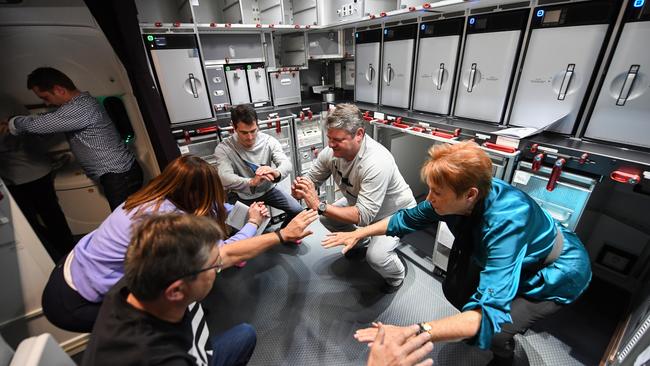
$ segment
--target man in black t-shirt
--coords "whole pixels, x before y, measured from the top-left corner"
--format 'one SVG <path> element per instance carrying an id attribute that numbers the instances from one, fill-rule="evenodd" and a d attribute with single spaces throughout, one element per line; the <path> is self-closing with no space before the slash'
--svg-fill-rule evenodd
<path id="1" fill-rule="evenodd" d="M 89 343 L 84 354 L 82 365 L 106 366 L 125 365 L 208 365 L 212 366 L 245 365 L 252 355 L 256 342 L 255 330 L 249 324 L 241 324 L 217 336 L 208 337 L 202 309 L 198 303 L 211 291 L 217 273 L 223 269 L 253 257 L 268 249 L 285 241 L 297 241 L 313 233 L 306 228 L 319 217 L 315 211 L 305 210 L 296 216 L 286 227 L 273 232 L 218 247 L 223 235 L 213 218 L 175 213 L 144 217 L 133 230 L 124 264 L 125 275 L 107 294 L 100 309 Z M 211 356 L 205 349 L 204 344 L 209 340 L 212 349 Z"/>
<path id="2" fill-rule="evenodd" d="M 254 328 L 247 324 L 242 324 L 211 340 L 215 355 L 209 361 L 203 352 L 191 352 L 196 348 L 193 341 L 192 318 L 198 302 L 210 292 L 217 273 L 224 266 L 217 244 L 223 236 L 215 222 L 208 218 L 190 215 L 170 214 L 145 218 L 135 230 L 125 261 L 125 277 L 107 294 L 100 311 L 89 344 L 85 352 L 82 365 L 243 365 L 247 363 L 255 347 L 256 339 Z"/>

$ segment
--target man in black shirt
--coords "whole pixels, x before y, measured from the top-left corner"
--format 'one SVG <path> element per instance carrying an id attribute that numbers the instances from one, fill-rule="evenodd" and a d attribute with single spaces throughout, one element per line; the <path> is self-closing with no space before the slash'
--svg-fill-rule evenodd
<path id="1" fill-rule="evenodd" d="M 307 209 L 294 218 L 287 227 L 274 232 L 219 247 L 223 234 L 214 220 L 210 218 L 176 213 L 146 217 L 134 229 L 125 260 L 125 275 L 107 294 L 100 309 L 89 343 L 84 354 L 82 365 L 208 365 L 212 366 L 245 365 L 251 356 L 256 342 L 255 330 L 249 324 L 240 324 L 222 334 L 210 338 L 206 333 L 195 332 L 204 322 L 195 316 L 203 313 L 198 304 L 211 290 L 216 276 L 221 270 L 257 255 L 265 250 L 286 240 L 296 241 L 312 233 L 307 227 L 319 216 L 313 211 Z M 202 344 L 209 338 L 212 348 L 212 356 L 208 357 Z"/>

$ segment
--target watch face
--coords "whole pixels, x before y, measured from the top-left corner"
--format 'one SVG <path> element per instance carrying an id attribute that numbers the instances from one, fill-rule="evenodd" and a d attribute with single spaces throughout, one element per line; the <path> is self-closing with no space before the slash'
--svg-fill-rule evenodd
<path id="1" fill-rule="evenodd" d="M 324 202 L 320 202 L 318 206 L 318 210 L 322 212 L 326 211 L 327 203 L 323 201 Z"/>

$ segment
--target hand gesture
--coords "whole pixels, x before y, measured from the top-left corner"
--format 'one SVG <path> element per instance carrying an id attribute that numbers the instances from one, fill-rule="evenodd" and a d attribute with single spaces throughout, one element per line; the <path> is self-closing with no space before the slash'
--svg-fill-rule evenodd
<path id="1" fill-rule="evenodd" d="M 280 172 L 277 170 L 269 166 L 261 166 L 256 170 L 255 174 L 263 179 L 271 182 L 275 181 L 276 178 L 280 176 Z"/>
<path id="2" fill-rule="evenodd" d="M 432 351 L 434 345 L 429 341 L 430 337 L 426 332 L 416 336 L 419 327 L 415 325 L 406 328 L 406 330 L 392 340 L 386 338 L 386 326 L 380 325 L 373 342 L 367 365 L 372 366 L 429 366 L 433 364 L 433 360 L 430 358 L 422 362 L 416 363 Z"/>
<path id="3" fill-rule="evenodd" d="M 296 241 L 301 239 L 313 233 L 311 230 L 307 230 L 307 227 L 318 218 L 318 212 L 311 210 L 305 210 L 292 219 L 289 223 L 285 228 L 281 229 L 280 233 L 285 241 Z"/>
<path id="4" fill-rule="evenodd" d="M 306 206 L 313 210 L 316 210 L 320 201 L 314 184 L 309 178 L 303 177 L 298 177 L 294 182 L 292 186 L 292 195 L 294 195 L 294 198 L 300 199 L 304 199 Z"/>
<path id="5" fill-rule="evenodd" d="M 269 213 L 267 207 L 261 202 L 255 202 L 248 208 L 248 221 L 253 222 L 259 227 L 265 217 L 268 217 Z"/>
<path id="6" fill-rule="evenodd" d="M 257 176 L 256 174 L 256 176 L 250 179 L 249 181 L 249 185 L 252 187 L 256 187 L 263 183 L 263 182 L 269 180 L 264 178 L 261 176 Z"/>
<path id="7" fill-rule="evenodd" d="M 377 336 L 377 333 L 380 327 L 384 328 L 385 335 L 385 339 L 392 342 L 395 339 L 409 332 L 409 329 L 413 327 L 404 327 L 392 325 L 386 325 L 380 322 L 373 322 L 371 327 L 357 330 L 354 335 L 354 338 L 358 341 L 364 343 L 369 343 L 370 347 Z M 419 328 L 416 324 L 415 327 Z"/>
<path id="8" fill-rule="evenodd" d="M 354 247 L 360 239 L 356 234 L 356 230 L 351 232 L 338 232 L 327 234 L 326 238 L 322 240 L 321 244 L 325 248 L 331 248 L 343 245 L 342 253 L 344 254 Z"/>

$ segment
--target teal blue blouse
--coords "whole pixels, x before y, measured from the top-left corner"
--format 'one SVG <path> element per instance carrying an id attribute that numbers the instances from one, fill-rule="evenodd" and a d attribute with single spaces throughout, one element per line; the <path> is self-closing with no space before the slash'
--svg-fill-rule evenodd
<path id="1" fill-rule="evenodd" d="M 478 288 L 461 310 L 482 309 L 481 327 L 473 342 L 484 350 L 490 348 L 493 335 L 500 332 L 502 323 L 511 323 L 510 304 L 516 296 L 523 296 L 537 300 L 548 300 L 563 304 L 572 303 L 586 289 L 591 279 L 591 272 L 589 256 L 577 236 L 560 225 L 527 194 L 498 179 L 493 179 L 491 189 L 484 201 L 482 219 L 476 220 L 481 230 L 473 230 L 476 234 L 470 236 L 474 250 L 471 258 L 481 269 Z M 428 201 L 424 201 L 415 207 L 398 211 L 390 218 L 387 234 L 400 237 L 441 221 L 445 221 L 457 238 L 462 216 L 456 215 L 438 216 Z M 558 229 L 564 236 L 563 249 L 559 257 L 551 264 L 541 269 L 534 268 L 550 254 Z"/>

